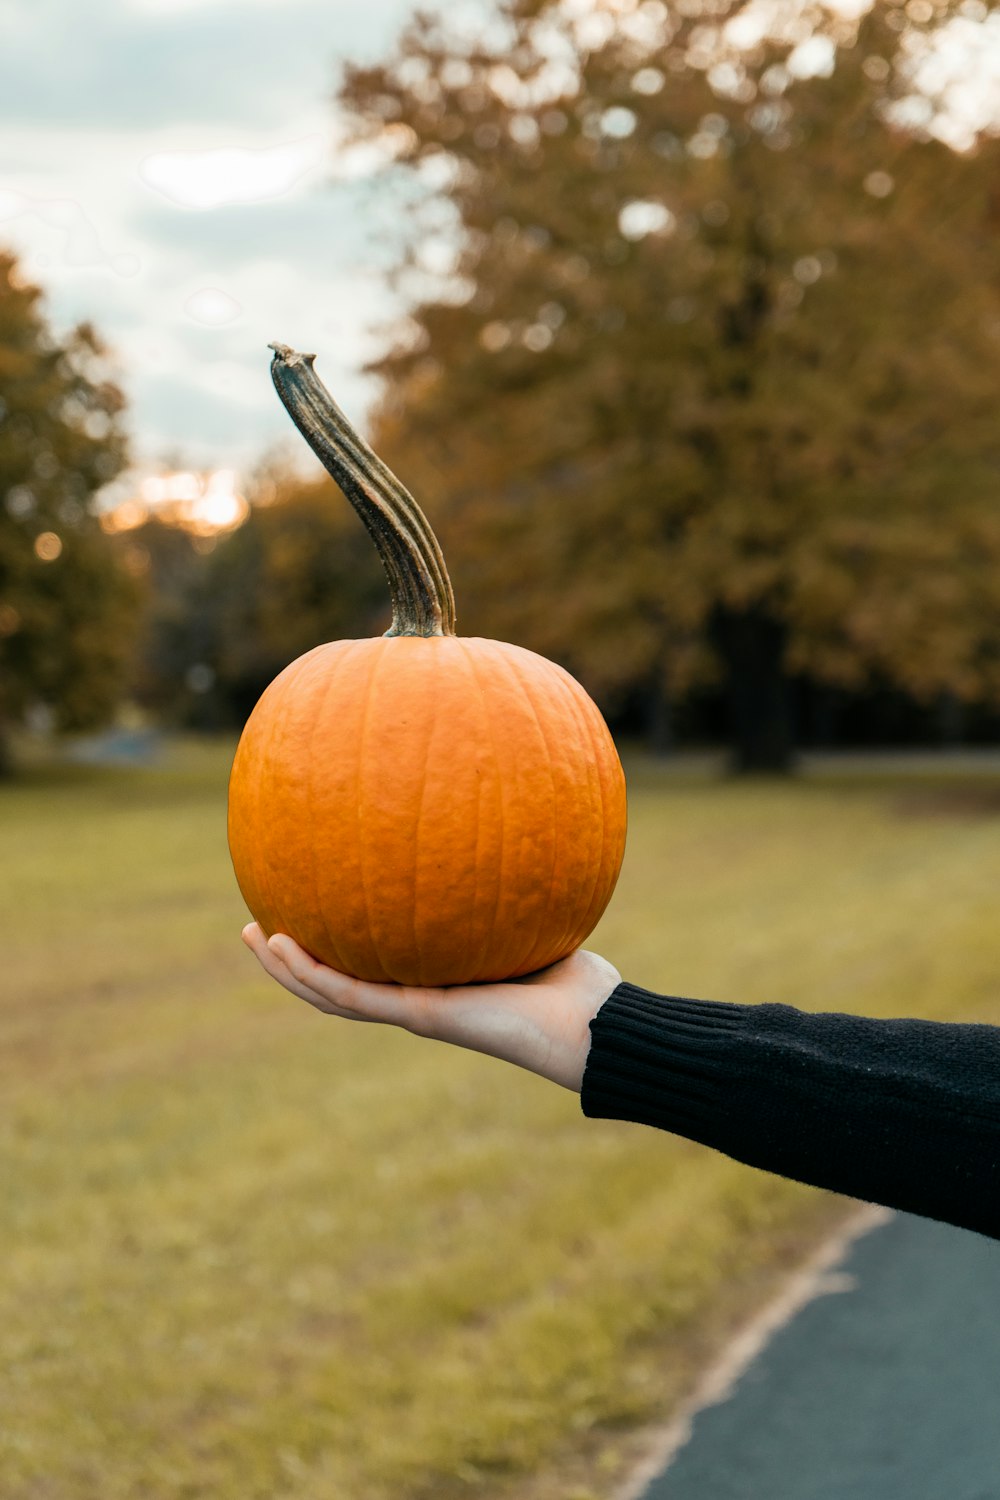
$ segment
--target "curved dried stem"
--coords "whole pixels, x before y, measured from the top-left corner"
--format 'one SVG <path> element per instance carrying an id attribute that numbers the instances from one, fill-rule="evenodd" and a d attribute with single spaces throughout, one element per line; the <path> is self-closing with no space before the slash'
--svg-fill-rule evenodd
<path id="1" fill-rule="evenodd" d="M 455 635 L 455 610 L 453 592 L 439 544 L 422 511 L 407 490 L 353 428 L 313 369 L 315 355 L 300 353 L 275 342 L 271 373 L 278 395 L 299 431 L 354 507 L 372 537 L 386 571 L 392 600 L 393 620 L 387 635 Z"/>

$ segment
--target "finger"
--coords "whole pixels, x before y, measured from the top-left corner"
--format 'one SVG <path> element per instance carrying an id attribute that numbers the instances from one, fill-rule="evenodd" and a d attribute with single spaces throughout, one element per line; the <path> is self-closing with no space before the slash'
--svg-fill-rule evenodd
<path id="1" fill-rule="evenodd" d="M 413 992 L 398 985 L 359 980 L 319 963 L 285 934 L 274 934 L 268 942 L 271 953 L 277 956 L 297 981 L 329 1002 L 356 1017 L 410 1028 L 414 1018 Z"/>
<path id="2" fill-rule="evenodd" d="M 268 947 L 267 939 L 257 924 L 251 924 L 242 932 L 243 939 L 270 977 L 276 980 L 301 998 L 314 1001 L 322 998 L 293 977 L 278 955 Z"/>
<path id="3" fill-rule="evenodd" d="M 268 946 L 266 937 L 255 922 L 244 928 L 242 938 L 271 978 L 275 980 L 291 993 L 327 1014 L 337 1015 L 349 1019 L 359 1019 L 351 1013 L 341 1009 L 294 977 L 280 958 Z"/>

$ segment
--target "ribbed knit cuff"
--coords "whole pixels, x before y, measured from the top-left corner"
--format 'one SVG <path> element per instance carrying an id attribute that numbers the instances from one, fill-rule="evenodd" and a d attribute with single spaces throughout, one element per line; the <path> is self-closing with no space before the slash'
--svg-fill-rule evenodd
<path id="1" fill-rule="evenodd" d="M 747 1006 L 660 996 L 625 982 L 618 986 L 590 1023 L 592 1039 L 581 1087 L 581 1104 L 584 1115 L 647 1124 L 701 1141 L 714 1139 L 733 1083 L 733 1053 Z"/>
<path id="2" fill-rule="evenodd" d="M 591 1045 L 581 1086 L 581 1106 L 586 1116 L 627 1120 L 659 1128 L 715 1148 L 740 1161 L 803 1182 L 970 1228 L 1000 1239 L 1000 1026 L 806 1012 L 781 1004 L 743 1005 L 663 997 L 623 982 L 591 1021 Z"/>

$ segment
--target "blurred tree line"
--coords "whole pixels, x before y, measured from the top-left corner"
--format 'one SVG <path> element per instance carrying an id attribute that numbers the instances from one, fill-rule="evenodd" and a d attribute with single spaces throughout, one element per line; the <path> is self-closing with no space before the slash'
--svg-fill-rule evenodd
<path id="1" fill-rule="evenodd" d="M 842 690 L 892 682 L 920 700 L 1000 701 L 1000 283 L 1000 142 L 956 120 L 934 39 L 975 46 L 999 35 L 984 4 L 879 0 L 859 18 L 810 2 L 768 8 L 733 0 L 504 1 L 488 33 L 462 34 L 452 11 L 416 18 L 384 65 L 349 70 L 340 95 L 359 139 L 380 143 L 408 197 L 397 276 L 415 305 L 403 335 L 377 366 L 384 385 L 375 443 L 428 501 L 452 563 L 464 631 L 515 638 L 563 661 L 611 705 L 640 692 L 653 739 L 667 741 L 670 703 L 716 681 L 728 700 L 729 732 L 741 766 L 782 768 L 793 754 L 788 682 L 798 676 Z"/>
<path id="2" fill-rule="evenodd" d="M 101 723 L 115 708 L 128 675 L 139 596 L 131 577 L 108 545 L 91 505 L 94 494 L 120 472 L 126 461 L 122 393 L 112 379 L 106 351 L 93 327 L 81 324 L 62 340 L 55 337 L 42 312 L 40 290 L 21 277 L 14 256 L 0 252 L 0 774 L 9 768 L 9 730 L 31 710 L 58 729 L 84 729 Z"/>
<path id="3" fill-rule="evenodd" d="M 146 579 L 146 603 L 130 692 L 137 703 L 159 721 L 204 729 L 241 727 L 265 687 L 290 661 L 324 640 L 379 634 L 388 627 L 389 612 L 386 586 L 370 540 L 334 483 L 324 475 L 307 479 L 285 466 L 264 465 L 249 486 L 250 515 L 238 530 L 218 538 L 202 538 L 154 519 L 116 538 L 132 570 Z"/>
<path id="4" fill-rule="evenodd" d="M 1000 724 L 1000 283 L 1000 141 L 956 110 L 939 43 L 984 45 L 1000 17 L 977 0 L 879 0 L 861 16 L 806 3 L 766 8 L 733 0 L 503 0 L 486 27 L 462 30 L 456 11 L 416 18 L 383 65 L 346 70 L 340 93 L 356 137 L 380 148 L 398 255 L 396 282 L 412 311 L 382 359 L 373 442 L 427 509 L 450 561 L 463 633 L 510 638 L 563 662 L 590 688 L 611 718 L 664 750 L 676 736 L 727 739 L 741 768 L 787 768 L 797 741 L 876 740 L 941 736 Z M 105 541 L 104 557 L 107 641 L 142 594 L 131 664 L 104 654 L 101 704 L 122 685 L 152 715 L 207 728 L 238 725 L 276 671 L 319 640 L 384 630 L 388 597 L 366 534 L 331 483 L 270 463 L 252 481 L 250 519 L 233 534 L 206 541 L 155 521 Z M 33 511 L 10 505 L 28 479 L 0 445 L 8 527 L 35 582 L 57 576 L 28 555 L 63 495 L 32 481 Z M 61 703 L 20 625 L 21 681 Z M 104 468 L 120 463 L 116 412 L 106 413 Z M 0 396 L 21 401 L 21 376 L 0 363 Z M 99 535 L 82 510 L 71 555 Z M 4 337 L 15 305 L 0 284 Z M 97 481 L 82 459 L 81 495 Z"/>

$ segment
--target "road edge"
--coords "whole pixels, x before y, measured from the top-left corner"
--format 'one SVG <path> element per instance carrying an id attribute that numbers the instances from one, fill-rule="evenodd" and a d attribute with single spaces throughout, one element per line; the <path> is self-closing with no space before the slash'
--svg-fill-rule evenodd
<path id="1" fill-rule="evenodd" d="M 837 1226 L 784 1281 L 779 1291 L 731 1336 L 666 1423 L 649 1430 L 640 1459 L 632 1465 L 623 1482 L 611 1494 L 608 1500 L 640 1500 L 650 1483 L 666 1470 L 691 1437 L 695 1418 L 700 1412 L 729 1398 L 739 1380 L 779 1330 L 816 1298 L 853 1289 L 853 1279 L 835 1270 L 855 1242 L 894 1219 L 893 1211 L 877 1205 L 863 1204 Z"/>

